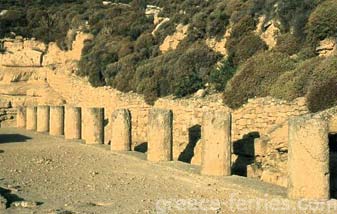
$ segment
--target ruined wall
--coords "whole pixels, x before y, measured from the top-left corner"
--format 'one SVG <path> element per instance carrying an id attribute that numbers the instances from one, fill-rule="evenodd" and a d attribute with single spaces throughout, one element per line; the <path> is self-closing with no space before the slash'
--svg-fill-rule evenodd
<path id="1" fill-rule="evenodd" d="M 292 102 L 288 102 L 281 100 L 276 99 L 269 97 L 261 98 L 251 99 L 244 106 L 237 110 L 233 112 L 232 140 L 235 141 L 243 138 L 247 134 L 254 132 L 258 132 L 260 136 L 265 135 L 274 125 L 281 124 L 289 119 L 290 117 L 305 114 L 309 112 L 306 106 L 305 98 L 298 98 Z"/>
<path id="2" fill-rule="evenodd" d="M 0 127 L 12 127 L 16 125 L 16 109 L 12 107 L 12 105 L 10 101 L 4 100 L 0 100 Z"/>
<path id="3" fill-rule="evenodd" d="M 6 97 L 13 100 L 14 106 L 20 104 L 42 104 L 57 105 L 68 104 L 81 107 L 104 107 L 106 124 L 105 129 L 105 143 L 109 143 L 111 134 L 110 117 L 114 110 L 122 108 L 130 109 L 132 117 L 132 132 L 133 148 L 138 146 L 147 141 L 147 131 L 148 111 L 152 106 L 147 105 L 142 96 L 132 93 L 122 93 L 110 87 L 93 88 L 86 79 L 74 76 L 74 65 L 80 58 L 82 45 L 86 39 L 90 39 L 90 35 L 78 34 L 71 50 L 66 52 L 61 51 L 55 44 L 50 44 L 42 59 L 41 67 L 37 68 L 24 62 L 22 66 L 16 67 L 0 66 L 0 99 Z M 173 137 L 174 141 L 173 158 L 200 165 L 201 157 L 201 130 L 203 113 L 212 110 L 232 111 L 232 141 L 238 141 L 249 133 L 256 132 L 261 136 L 268 135 L 268 131 L 276 125 L 283 123 L 293 116 L 304 114 L 308 112 L 303 97 L 292 102 L 286 102 L 268 97 L 253 99 L 239 109 L 234 111 L 223 105 L 221 94 L 215 94 L 204 98 L 194 97 L 186 99 L 160 98 L 153 107 L 171 109 L 173 113 Z M 10 47 L 17 47 L 18 53 L 23 46 L 25 51 L 29 50 L 28 46 L 23 44 L 30 44 L 26 39 L 6 44 Z M 34 41 L 30 46 L 32 50 L 45 48 Z"/>

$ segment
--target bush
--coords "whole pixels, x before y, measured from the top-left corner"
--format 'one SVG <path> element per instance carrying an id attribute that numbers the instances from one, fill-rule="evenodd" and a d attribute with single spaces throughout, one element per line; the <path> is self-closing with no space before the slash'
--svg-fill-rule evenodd
<path id="1" fill-rule="evenodd" d="M 270 90 L 272 86 L 283 73 L 289 70 L 294 69 L 295 63 L 290 59 L 288 55 L 276 52 L 263 52 L 257 54 L 251 58 L 247 60 L 244 64 L 240 66 L 237 72 L 234 76 L 229 82 L 225 90 L 224 95 L 224 101 L 229 107 L 233 108 L 237 108 L 246 102 L 249 98 L 253 98 L 257 96 L 262 97 L 270 95 Z"/>
<path id="2" fill-rule="evenodd" d="M 317 40 L 322 40 L 328 37 L 336 37 L 337 35 L 337 2 L 334 0 L 327 0 L 329 1 L 325 1 L 319 5 L 317 7 L 312 13 L 309 18 L 308 24 L 307 25 L 307 29 L 309 36 L 310 39 L 314 41 Z"/>
<path id="3" fill-rule="evenodd" d="M 299 52 L 303 44 L 303 42 L 298 38 L 294 36 L 294 35 L 290 33 L 285 33 L 287 34 L 283 34 L 277 37 L 277 43 L 275 48 L 274 49 L 279 52 L 285 53 L 291 56 L 291 55 L 295 54 Z"/>
<path id="4" fill-rule="evenodd" d="M 274 97 L 286 100 L 292 100 L 296 98 L 304 96 L 308 93 L 308 89 L 312 83 L 312 80 L 316 78 L 316 72 L 315 72 L 317 68 L 320 64 L 322 60 L 320 57 L 315 57 L 300 63 L 294 70 L 288 71 L 281 75 L 275 83 L 271 88 L 271 95 Z"/>
<path id="5" fill-rule="evenodd" d="M 313 75 L 312 83 L 308 89 L 308 92 L 306 96 L 307 100 L 308 107 L 311 112 L 316 112 L 330 108 L 337 105 L 337 57 L 336 56 L 325 59 L 317 66 L 315 70 L 315 75 Z"/>
<path id="6" fill-rule="evenodd" d="M 232 66 L 228 60 L 226 59 L 215 69 L 212 70 L 210 74 L 209 81 L 214 87 L 215 89 L 216 90 L 220 92 L 224 90 L 226 87 L 227 83 L 233 76 L 236 71 L 236 68 Z"/>
<path id="7" fill-rule="evenodd" d="M 241 64 L 252 56 L 257 52 L 263 50 L 267 50 L 268 48 L 265 42 L 258 36 L 252 33 L 246 36 L 237 44 L 235 48 L 235 52 L 232 55 L 232 59 L 234 64 L 237 65 Z"/>

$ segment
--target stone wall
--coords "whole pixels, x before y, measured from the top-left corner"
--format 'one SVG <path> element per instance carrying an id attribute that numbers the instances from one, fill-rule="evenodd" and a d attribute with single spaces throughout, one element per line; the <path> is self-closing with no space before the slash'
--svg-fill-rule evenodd
<path id="1" fill-rule="evenodd" d="M 288 102 L 267 97 L 252 99 L 239 109 L 233 110 L 223 105 L 221 94 L 214 94 L 202 98 L 195 96 L 186 99 L 160 98 L 153 107 L 171 109 L 173 113 L 173 159 L 200 165 L 201 161 L 201 130 L 203 113 L 213 110 L 221 110 L 232 113 L 232 140 L 235 144 L 234 149 L 233 162 L 238 168 L 247 170 L 246 175 L 261 178 L 272 183 L 281 183 L 274 180 L 268 175 L 269 171 L 274 177 L 279 175 L 274 171 L 284 171 L 287 152 L 278 149 L 285 148 L 287 133 L 282 133 L 283 126 L 290 117 L 304 114 L 308 112 L 304 98 L 299 98 L 292 102 Z M 63 53 L 54 44 L 50 44 L 48 50 L 44 55 L 41 67 L 29 67 L 25 61 L 18 67 L 13 68 L 14 64 L 10 67 L 0 66 L 0 98 L 5 98 L 12 101 L 13 106 L 30 104 L 57 105 L 67 104 L 82 107 L 105 107 L 105 143 L 109 144 L 111 137 L 111 127 L 110 118 L 113 111 L 121 108 L 130 110 L 132 118 L 132 148 L 138 150 L 147 143 L 147 133 L 148 111 L 152 106 L 147 105 L 142 96 L 132 93 L 122 93 L 110 87 L 93 88 L 87 80 L 76 76 L 72 70 L 77 68 L 72 66 L 79 60 L 84 40 L 91 39 L 89 35 L 79 34 L 73 44 L 72 50 Z M 25 41 L 20 43 L 13 42 L 7 47 L 15 47 L 19 50 L 28 48 L 30 43 Z M 252 164 L 264 165 L 265 168 L 257 168 L 257 176 L 252 174 L 253 168 L 247 163 L 247 159 Z M 44 46 L 31 42 L 31 50 L 44 49 Z"/>
<path id="2" fill-rule="evenodd" d="M 15 127 L 16 125 L 16 109 L 12 107 L 12 105 L 10 101 L 2 100 L 0 100 L 0 127 Z"/>

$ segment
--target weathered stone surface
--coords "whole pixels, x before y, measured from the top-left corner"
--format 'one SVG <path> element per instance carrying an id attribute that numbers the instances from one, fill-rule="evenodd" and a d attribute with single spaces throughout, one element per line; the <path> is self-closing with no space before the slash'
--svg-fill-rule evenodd
<path id="1" fill-rule="evenodd" d="M 51 106 L 50 109 L 50 123 L 49 127 L 50 129 L 49 131 L 50 135 L 56 136 L 60 136 L 64 135 L 64 106 Z"/>
<path id="2" fill-rule="evenodd" d="M 17 128 L 25 128 L 26 126 L 26 108 L 24 106 L 20 106 L 18 107 L 17 108 Z"/>
<path id="3" fill-rule="evenodd" d="M 81 112 L 81 108 L 79 107 L 66 106 L 65 109 L 65 130 L 64 128 L 65 139 L 73 140 L 74 139 L 81 139 L 81 117 L 82 119 Z"/>
<path id="4" fill-rule="evenodd" d="M 48 132 L 49 130 L 49 121 L 50 117 L 49 115 L 50 111 L 49 106 L 38 106 L 37 109 L 37 132 Z"/>
<path id="5" fill-rule="evenodd" d="M 111 121 L 112 125 L 111 138 L 111 150 L 118 151 L 130 151 L 131 149 L 131 115 L 129 110 L 125 109 L 121 109 L 114 111 L 112 114 Z"/>
<path id="6" fill-rule="evenodd" d="M 307 116 L 299 117 L 289 120 L 289 142 L 288 165 L 288 197 L 292 199 L 299 199 L 303 198 L 308 199 L 329 199 L 330 195 L 329 157 L 328 134 L 328 123 L 320 118 L 314 118 L 310 115 Z"/>
<path id="7" fill-rule="evenodd" d="M 104 142 L 104 108 L 83 108 L 82 117 L 82 137 L 85 141 L 86 144 L 103 144 Z"/>
<path id="8" fill-rule="evenodd" d="M 202 139 L 203 143 L 202 158 L 202 163 L 201 174 L 205 175 L 218 176 L 227 176 L 231 175 L 231 117 L 230 113 L 222 111 L 210 111 L 204 113 L 203 117 L 202 130 Z"/>
<path id="9" fill-rule="evenodd" d="M 173 142 L 172 133 L 172 128 L 173 115 L 171 110 L 161 109 L 149 109 L 148 126 L 148 147 L 147 160 L 156 162 L 163 161 L 168 161 L 172 160 L 172 140 Z"/>
<path id="10" fill-rule="evenodd" d="M 28 106 L 26 109 L 26 129 L 31 131 L 35 131 L 37 128 L 37 107 L 35 106 Z"/>

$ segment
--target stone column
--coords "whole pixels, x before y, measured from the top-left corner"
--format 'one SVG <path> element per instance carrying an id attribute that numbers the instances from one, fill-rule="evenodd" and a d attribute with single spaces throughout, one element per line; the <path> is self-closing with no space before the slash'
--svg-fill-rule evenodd
<path id="1" fill-rule="evenodd" d="M 82 119 L 81 113 L 81 109 L 80 107 L 76 107 L 66 106 L 65 109 L 65 128 L 64 132 L 65 136 L 65 139 L 72 140 L 74 140 L 81 139 L 81 117 Z"/>
<path id="2" fill-rule="evenodd" d="M 128 109 L 119 109 L 112 113 L 111 121 L 112 125 L 111 134 L 111 150 L 116 151 L 130 151 L 131 149 L 131 115 Z"/>
<path id="3" fill-rule="evenodd" d="M 328 123 L 320 118 L 314 118 L 310 115 L 294 118 L 289 121 L 289 137 L 288 141 L 289 145 L 288 160 L 288 197 L 292 199 L 307 199 L 314 200 L 329 199 L 330 195 L 329 157 Z"/>
<path id="4" fill-rule="evenodd" d="M 103 144 L 104 142 L 104 108 L 85 108 L 83 112 L 82 125 L 83 129 L 82 130 L 82 134 L 84 141 L 85 139 L 86 144 Z"/>
<path id="5" fill-rule="evenodd" d="M 172 129 L 173 115 L 171 110 L 159 109 L 149 109 L 148 126 L 148 145 L 147 160 L 156 162 L 163 161 L 172 161 L 172 146 L 173 136 Z"/>
<path id="6" fill-rule="evenodd" d="M 50 109 L 50 132 L 49 130 L 50 135 L 56 136 L 60 136 L 64 135 L 64 107 L 62 106 L 51 106 Z"/>
<path id="7" fill-rule="evenodd" d="M 17 128 L 25 128 L 26 126 L 26 108 L 23 106 L 19 106 L 17 109 Z"/>
<path id="8" fill-rule="evenodd" d="M 49 121 L 50 117 L 49 115 L 50 111 L 49 110 L 49 106 L 38 106 L 37 109 L 37 132 L 48 132 L 49 130 Z"/>
<path id="9" fill-rule="evenodd" d="M 211 111 L 204 113 L 202 123 L 202 143 L 203 141 L 202 155 L 201 174 L 205 175 L 214 176 L 231 176 L 231 117 L 230 113 L 222 111 Z"/>
<path id="10" fill-rule="evenodd" d="M 32 131 L 36 131 L 37 127 L 37 107 L 34 106 L 30 106 L 26 108 L 26 129 Z"/>

